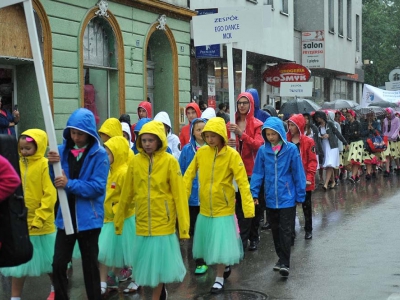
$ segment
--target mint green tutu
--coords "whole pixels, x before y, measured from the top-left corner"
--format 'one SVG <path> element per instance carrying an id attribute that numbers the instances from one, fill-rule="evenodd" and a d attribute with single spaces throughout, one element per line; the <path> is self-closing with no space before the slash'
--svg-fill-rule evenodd
<path id="1" fill-rule="evenodd" d="M 132 266 L 134 258 L 133 253 L 133 247 L 135 242 L 136 234 L 136 220 L 135 215 L 132 216 L 124 220 L 124 225 L 122 233 L 122 238 L 124 262 L 126 266 Z"/>
<path id="2" fill-rule="evenodd" d="M 101 230 L 98 243 L 99 247 L 99 251 L 98 258 L 99 262 L 107 266 L 120 268 L 124 267 L 123 242 L 122 235 L 116 235 L 113 222 L 104 223 L 104 224 Z"/>
<path id="3" fill-rule="evenodd" d="M 203 258 L 208 265 L 220 264 L 231 265 L 239 263 L 243 258 L 243 245 L 239 234 L 236 228 L 235 217 L 234 215 L 221 217 L 209 217 L 199 214 L 196 223 L 193 244 L 193 258 L 196 259 Z"/>
<path id="4" fill-rule="evenodd" d="M 10 276 L 19 278 L 27 276 L 39 276 L 46 273 L 52 273 L 52 266 L 54 253 L 56 233 L 41 235 L 31 235 L 30 240 L 33 246 L 33 255 L 32 259 L 28 262 L 24 264 L 14 267 L 1 268 L 0 271 L 5 277 Z"/>
<path id="5" fill-rule="evenodd" d="M 183 262 L 178 239 L 175 233 L 174 234 L 158 236 L 136 236 L 133 251 L 134 260 L 132 265 L 134 277 L 137 284 L 144 286 L 156 287 L 160 283 L 182 282 L 186 273 L 186 270 Z"/>
<path id="6" fill-rule="evenodd" d="M 74 246 L 72 257 L 72 258 L 76 259 L 80 259 L 81 258 L 81 254 L 78 241 L 76 239 L 76 242 Z"/>

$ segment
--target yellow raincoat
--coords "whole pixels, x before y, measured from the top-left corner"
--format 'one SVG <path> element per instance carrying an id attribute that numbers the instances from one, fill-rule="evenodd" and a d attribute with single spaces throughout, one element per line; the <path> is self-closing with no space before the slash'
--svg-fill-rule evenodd
<path id="1" fill-rule="evenodd" d="M 128 166 L 127 162 L 129 150 L 130 152 L 128 141 L 124 137 L 120 136 L 116 136 L 111 138 L 103 144 L 112 152 L 114 160 L 112 164 L 110 164 L 110 170 L 107 181 L 106 192 L 106 196 L 104 204 L 104 223 L 111 222 L 114 220 L 114 217 L 118 210 L 119 203 L 122 189 L 123 188 Z M 128 217 L 134 215 L 134 209 L 133 207 L 127 211 Z"/>
<path id="2" fill-rule="evenodd" d="M 157 121 L 151 121 L 143 126 L 139 133 L 139 137 L 137 141 L 137 147 L 140 153 L 134 156 L 129 165 L 126 179 L 122 192 L 119 210 L 117 215 L 124 212 L 124 207 L 132 202 L 135 204 L 136 220 L 136 234 L 142 236 L 154 236 L 167 235 L 175 233 L 176 221 L 178 219 L 180 238 L 189 238 L 189 221 L 188 202 L 185 193 L 184 185 L 178 161 L 170 154 L 166 152 L 167 144 L 167 140 L 163 124 Z M 161 141 L 162 146 L 153 153 L 151 157 L 145 152 L 142 146 L 140 135 L 146 133 L 155 134 Z M 115 224 L 116 230 L 116 234 L 121 234 L 123 223 Z"/>
<path id="3" fill-rule="evenodd" d="M 207 145 L 199 148 L 191 163 L 185 173 L 184 178 L 186 185 L 187 200 L 190 196 L 193 180 L 198 172 L 200 208 L 200 213 L 205 216 L 210 217 L 219 217 L 233 215 L 235 212 L 235 189 L 233 185 L 233 180 L 235 179 L 239 187 L 242 199 L 242 206 L 245 218 L 250 218 L 255 216 L 255 211 L 254 202 L 250 192 L 250 187 L 245 167 L 239 153 L 234 149 L 226 145 L 228 141 L 226 127 L 224 119 L 216 117 L 209 120 L 206 124 L 203 130 L 203 140 L 205 132 L 214 132 L 224 138 L 225 145 L 218 154 L 218 147 L 213 148 Z"/>
<path id="4" fill-rule="evenodd" d="M 46 132 L 39 129 L 30 129 L 23 132 L 22 134 L 33 138 L 37 146 L 37 150 L 34 155 L 26 157 L 21 156 L 21 152 L 19 150 L 20 158 L 20 168 L 25 204 L 28 209 L 28 218 L 27 222 L 29 228 L 36 227 L 39 229 L 33 229 L 29 231 L 29 235 L 40 235 L 49 234 L 55 232 L 54 217 L 54 208 L 57 198 L 56 190 L 50 178 L 49 171 L 48 160 L 44 157 L 47 147 L 48 141 Z"/>

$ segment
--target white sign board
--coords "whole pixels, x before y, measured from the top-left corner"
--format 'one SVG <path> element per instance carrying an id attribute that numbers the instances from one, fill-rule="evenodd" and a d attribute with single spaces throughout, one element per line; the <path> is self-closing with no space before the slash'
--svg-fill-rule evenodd
<path id="1" fill-rule="evenodd" d="M 396 68 L 392 70 L 389 74 L 389 81 L 400 81 L 400 68 Z"/>
<path id="2" fill-rule="evenodd" d="M 262 18 L 262 14 L 263 10 L 256 7 L 252 7 L 250 8 L 242 8 L 239 10 L 226 10 L 222 13 L 198 16 L 194 16 L 192 19 L 194 46 L 201 46 L 213 44 L 223 44 L 253 40 L 261 37 L 263 33 Z"/>
<path id="3" fill-rule="evenodd" d="M 324 30 L 319 30 L 315 31 L 302 32 L 302 65 L 308 68 L 325 68 L 325 51 Z"/>
<path id="4" fill-rule="evenodd" d="M 366 107 L 374 103 L 384 101 L 395 103 L 399 106 L 400 106 L 400 90 L 396 91 L 389 91 L 377 88 L 373 86 L 366 84 L 364 84 L 363 92 L 363 96 L 360 104 L 362 108 L 363 107 Z"/>
<path id="5" fill-rule="evenodd" d="M 313 84 L 312 82 L 281 82 L 280 89 L 280 96 L 283 97 L 310 97 L 312 96 L 312 92 Z"/>
<path id="6" fill-rule="evenodd" d="M 393 81 L 389 82 L 385 82 L 385 84 L 386 90 L 391 91 L 399 91 L 400 89 L 400 81 Z"/>

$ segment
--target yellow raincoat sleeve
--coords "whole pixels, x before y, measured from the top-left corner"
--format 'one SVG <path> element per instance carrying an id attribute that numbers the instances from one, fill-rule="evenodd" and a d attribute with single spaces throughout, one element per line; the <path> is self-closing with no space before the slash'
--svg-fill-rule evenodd
<path id="1" fill-rule="evenodd" d="M 124 221 L 126 216 L 126 212 L 132 203 L 133 199 L 133 159 L 128 166 L 126 177 L 122 185 L 122 189 L 120 198 L 117 211 L 114 217 L 114 222 L 115 232 L 117 235 L 121 235 L 123 230 Z"/>
<path id="2" fill-rule="evenodd" d="M 250 190 L 250 186 L 244 164 L 239 154 L 236 152 L 232 158 L 232 162 L 231 166 L 234 177 L 238 185 L 240 192 L 242 200 L 242 207 L 245 218 L 251 218 L 255 216 L 255 208 L 254 201 L 251 194 Z"/>
<path id="3" fill-rule="evenodd" d="M 178 161 L 174 159 L 171 164 L 170 181 L 171 190 L 175 203 L 177 214 L 179 230 L 179 235 L 181 239 L 186 239 L 190 238 L 189 234 L 190 220 L 189 214 L 188 199 L 185 193 L 185 188 L 184 181 L 182 177 L 181 170 Z"/>
<path id="4" fill-rule="evenodd" d="M 30 226 L 35 227 L 41 229 L 46 221 L 53 214 L 54 216 L 54 209 L 55 203 L 57 199 L 57 193 L 55 188 L 52 182 L 49 174 L 49 170 L 47 162 L 43 165 L 41 177 L 42 175 L 42 195 L 40 207 L 35 210 L 35 215 Z"/>

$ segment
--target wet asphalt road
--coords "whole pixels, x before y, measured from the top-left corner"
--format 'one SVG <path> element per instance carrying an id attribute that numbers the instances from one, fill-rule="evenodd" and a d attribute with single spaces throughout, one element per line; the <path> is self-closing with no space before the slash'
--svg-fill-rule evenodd
<path id="1" fill-rule="evenodd" d="M 363 299 L 377 300 L 381 299 L 400 300 L 400 176 L 393 175 L 387 179 L 379 175 L 375 181 L 362 181 L 355 185 L 342 182 L 335 189 L 325 192 L 319 187 L 313 194 L 313 240 L 304 240 L 303 219 L 301 207 L 297 208 L 296 228 L 297 238 L 292 251 L 290 275 L 286 280 L 271 269 L 277 260 L 270 231 L 262 231 L 259 249 L 253 252 L 246 251 L 245 258 L 240 265 L 234 266 L 230 277 L 225 282 L 225 293 L 215 296 L 207 293 L 215 280 L 215 267 L 211 266 L 207 273 L 201 277 L 193 275 L 195 264 L 191 257 L 191 241 L 182 242 L 182 254 L 188 271 L 183 283 L 168 285 L 169 299 L 236 299 Z M 46 300 L 49 292 L 49 281 L 47 275 L 36 278 L 27 278 L 22 300 Z M 73 273 L 71 277 L 71 300 L 86 300 L 79 259 L 73 262 Z M 151 299 L 151 290 L 147 288 L 141 289 L 137 294 L 125 295 L 121 291 L 129 283 L 122 283 L 119 292 L 111 292 L 106 299 Z M 0 300 L 10 300 L 9 279 L 1 276 Z"/>

